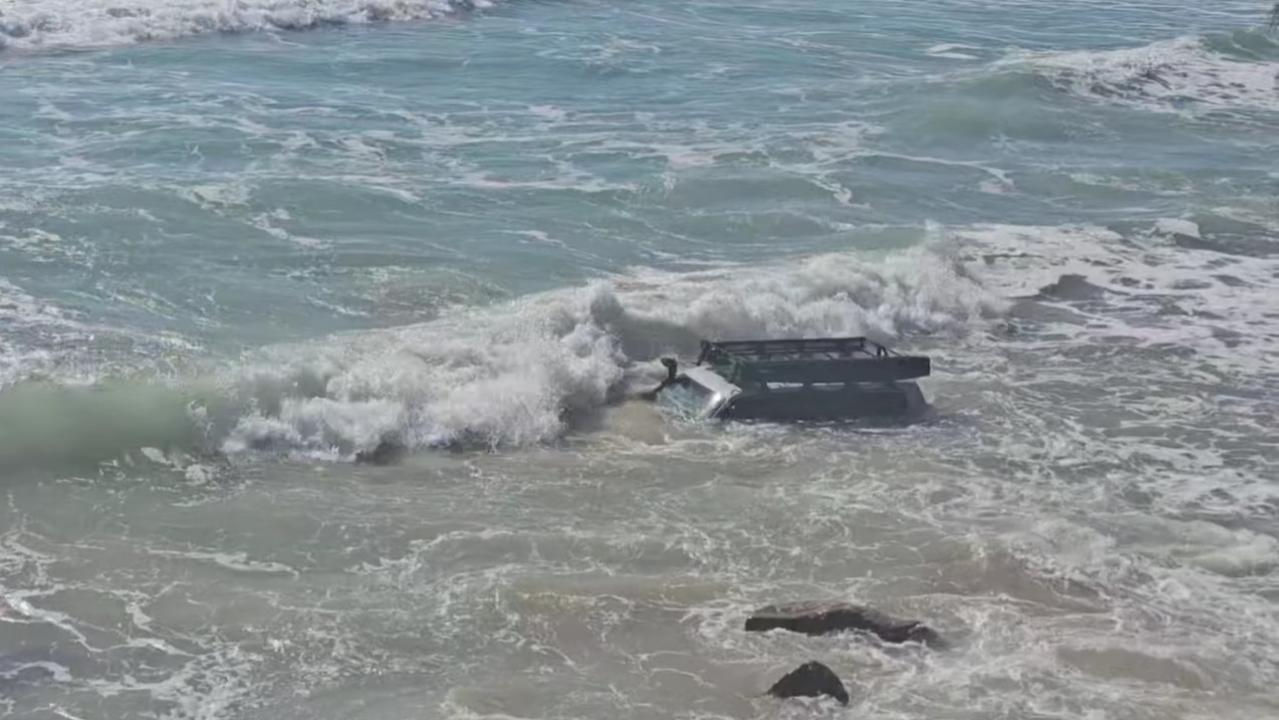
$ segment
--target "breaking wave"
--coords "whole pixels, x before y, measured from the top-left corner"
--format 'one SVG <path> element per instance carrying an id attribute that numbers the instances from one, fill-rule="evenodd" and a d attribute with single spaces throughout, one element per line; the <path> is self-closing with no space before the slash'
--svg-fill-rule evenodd
<path id="1" fill-rule="evenodd" d="M 0 3 L 0 49 L 80 48 L 116 45 L 210 33 L 299 30 L 322 26 L 428 19 L 458 12 L 491 7 L 491 0 L 5 0 Z"/>
<path id="2" fill-rule="evenodd" d="M 0 438 L 0 464 L 55 457 L 86 432 L 84 424 L 110 417 L 107 444 L 120 448 L 191 446 L 232 457 L 264 453 L 342 460 L 385 447 L 514 446 L 554 441 L 602 407 L 654 382 L 661 372 L 654 359 L 664 354 L 692 355 L 701 337 L 725 339 L 864 334 L 884 340 L 920 334 L 959 334 L 1005 312 L 1007 303 L 986 291 L 954 258 L 918 248 L 874 262 L 849 255 L 826 255 L 783 266 L 748 268 L 733 267 L 682 274 L 643 272 L 584 287 L 547 292 L 498 307 L 462 309 L 425 324 L 340 335 L 305 343 L 266 347 L 216 373 L 183 383 L 130 393 L 114 388 L 17 387 L 0 396 L 0 425 L 23 426 L 10 443 Z M 176 428 L 173 413 L 185 414 L 191 427 Z"/>
<path id="3" fill-rule="evenodd" d="M 348 457 L 388 443 L 409 448 L 458 444 L 498 446 L 546 442 L 560 437 L 579 418 L 639 387 L 647 387 L 659 373 L 650 362 L 664 353 L 693 354 L 699 339 L 867 334 L 885 339 L 909 334 L 957 331 L 980 319 L 1001 313 L 1004 305 L 944 257 L 919 250 L 874 264 L 846 255 L 822 256 L 783 269 L 725 269 L 680 275 L 642 274 L 582 288 L 538 295 L 505 307 L 466 311 L 425 324 L 327 339 L 321 343 L 268 348 L 232 372 L 233 394 L 252 399 L 254 407 L 230 428 L 220 449 L 230 455 L 273 447 L 326 456 Z"/>
<path id="4" fill-rule="evenodd" d="M 1189 36 L 1155 42 L 1141 47 L 1107 50 L 1017 52 L 999 63 L 1004 68 L 1026 69 L 1047 80 L 1054 88 L 1085 98 L 1164 111 L 1231 108 L 1279 110 L 1279 45 L 1262 33 L 1241 31 L 1235 34 L 1202 38 Z"/>
<path id="5" fill-rule="evenodd" d="M 22 381 L 0 393 L 0 466 L 108 459 L 146 447 L 165 457 L 280 455 L 328 460 L 351 460 L 383 448 L 476 447 L 500 448 L 552 442 L 596 423 L 603 408 L 653 384 L 663 372 L 655 359 L 668 354 L 690 357 L 701 338 L 731 339 L 863 334 L 909 349 L 936 350 L 938 338 L 963 343 L 983 363 L 998 363 L 1010 340 L 991 350 L 987 331 L 1009 325 L 1022 353 L 1037 347 L 1056 348 L 1056 362 L 1079 362 L 1081 374 L 1095 371 L 1087 359 L 1124 351 L 1140 379 L 1108 377 L 1108 384 L 1162 381 L 1181 388 L 1194 367 L 1232 384 L 1241 398 L 1266 397 L 1279 347 L 1272 331 L 1275 259 L 1233 254 L 1206 246 L 1194 220 L 1173 218 L 1123 232 L 1101 227 L 976 226 L 948 230 L 945 241 L 874 259 L 858 254 L 831 254 L 770 266 L 727 266 L 684 274 L 641 270 L 582 287 L 554 290 L 495 306 L 459 308 L 429 322 L 265 347 L 206 372 L 175 380 L 104 380 L 91 384 Z M 955 377 L 964 376 L 963 363 L 952 357 Z"/>

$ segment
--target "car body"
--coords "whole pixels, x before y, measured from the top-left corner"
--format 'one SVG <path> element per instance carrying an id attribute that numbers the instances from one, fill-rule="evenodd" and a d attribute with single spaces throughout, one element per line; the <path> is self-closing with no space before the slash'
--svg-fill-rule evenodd
<path id="1" fill-rule="evenodd" d="M 886 419 L 916 419 L 929 407 L 914 379 L 931 373 L 931 363 L 928 357 L 900 355 L 864 337 L 791 340 L 749 341 L 703 341 L 697 364 L 680 370 L 674 359 L 663 359 L 669 374 L 654 394 L 658 402 L 687 418 L 781 421 L 828 421 L 869 418 Z"/>

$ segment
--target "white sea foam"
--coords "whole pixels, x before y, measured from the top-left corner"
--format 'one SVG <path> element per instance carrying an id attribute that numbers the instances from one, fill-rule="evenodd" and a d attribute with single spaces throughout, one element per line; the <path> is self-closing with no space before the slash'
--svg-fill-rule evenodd
<path id="1" fill-rule="evenodd" d="M 29 379 L 47 377 L 66 384 L 91 383 L 114 370 L 125 371 L 132 362 L 147 366 L 146 358 L 158 356 L 165 351 L 189 352 L 194 346 L 182 339 L 169 335 L 157 335 L 138 330 L 119 328 L 84 320 L 80 314 L 33 295 L 0 276 L 0 390 Z M 95 342 L 133 347 L 139 352 L 137 357 L 123 361 L 113 358 L 105 361 L 96 354 Z M 149 297 L 131 302 L 156 302 Z"/>
<path id="2" fill-rule="evenodd" d="M 0 0 L 0 47 L 27 50 L 52 47 L 94 47 L 173 38 L 204 33 L 296 30 L 328 25 L 413 20 L 430 18 L 493 5 L 487 0 L 234 0 L 7 0 Z"/>
<path id="3" fill-rule="evenodd" d="M 27 335 L 52 329 L 61 334 L 72 334 L 77 332 L 77 325 L 58 309 L 44 303 L 0 277 L 0 390 L 29 377 L 54 363 L 57 353 L 33 345 L 25 341 Z"/>
<path id="4" fill-rule="evenodd" d="M 7 325 L 55 324 L 70 323 L 65 314 L 57 308 L 47 303 L 43 303 L 5 279 L 0 278 L 0 318 Z"/>
<path id="5" fill-rule="evenodd" d="M 1212 236 L 1189 220 L 1170 217 L 1124 233 L 1093 226 L 1057 227 L 991 226 L 957 229 L 952 234 L 968 246 L 989 290 L 1022 299 L 1011 313 L 1016 332 L 998 348 L 975 352 L 965 383 L 998 382 L 1011 399 L 985 419 L 1001 428 L 977 440 L 1000 457 L 1025 458 L 1029 474 L 1038 480 L 1025 484 L 1026 494 L 1056 493 L 1073 486 L 1062 481 L 1082 475 L 1092 477 L 1069 502 L 1085 502 L 1104 485 L 1111 494 L 1131 494 L 1136 504 L 1181 518 L 1231 519 L 1244 516 L 1271 523 L 1276 493 L 1266 479 L 1276 470 L 1270 441 L 1279 340 L 1275 318 L 1279 316 L 1279 258 L 1235 254 L 1203 246 Z M 1259 557 L 1270 551 L 1268 541 L 1242 532 L 1221 540 L 1192 561 L 1223 575 L 1271 570 Z M 951 399 L 972 391 L 957 384 L 949 387 Z"/>
<path id="6" fill-rule="evenodd" d="M 1266 373 L 1279 352 L 1279 338 L 1274 331 L 1276 280 L 1279 275 L 1279 258 L 1238 256 L 1221 251 L 1177 244 L 1178 239 L 1198 240 L 1201 232 L 1195 223 L 1178 217 L 1157 220 L 1149 230 L 1126 237 L 1115 231 L 1094 226 L 1040 227 L 986 226 L 955 231 L 979 252 L 990 288 L 1010 297 L 1040 297 L 1043 302 L 1068 308 L 1078 322 L 1071 334 L 1106 341 L 1125 337 L 1136 346 L 1183 345 L 1213 358 L 1219 368 L 1232 368 L 1244 374 Z"/>
<path id="7" fill-rule="evenodd" d="M 1197 37 L 1181 37 L 1134 48 L 1103 50 L 1017 52 L 1000 63 L 1006 66 L 1029 67 L 1047 77 L 1056 87 L 1087 98 L 1163 111 L 1206 109 L 1246 109 L 1279 110 L 1279 62 L 1237 59 L 1218 52 Z"/>

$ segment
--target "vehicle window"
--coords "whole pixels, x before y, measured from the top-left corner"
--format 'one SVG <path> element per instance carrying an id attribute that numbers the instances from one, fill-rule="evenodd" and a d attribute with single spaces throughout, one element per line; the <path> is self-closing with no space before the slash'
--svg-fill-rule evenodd
<path id="1" fill-rule="evenodd" d="M 698 416 L 702 413 L 714 396 L 714 392 L 684 376 L 662 391 L 662 398 L 665 403 L 680 414 L 690 417 Z"/>

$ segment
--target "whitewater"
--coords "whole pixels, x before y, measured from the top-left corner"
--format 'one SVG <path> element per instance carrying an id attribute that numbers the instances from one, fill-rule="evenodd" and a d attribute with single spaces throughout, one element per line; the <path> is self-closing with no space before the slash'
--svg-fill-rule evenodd
<path id="1" fill-rule="evenodd" d="M 1086 0 L 800 1 L 438 0 L 0 0 L 0 716 L 19 718 L 987 718 L 1232 719 L 1279 717 L 1279 284 L 1279 49 L 1264 2 L 1117 4 Z M 700 425 L 637 399 L 663 376 L 660 357 L 695 358 L 700 340 L 862 335 L 932 359 L 927 419 L 907 425 Z M 762 604 L 811 599 L 855 602 L 927 622 L 949 640 L 945 650 L 851 635 L 816 638 L 742 632 L 744 618 Z M 852 701 L 779 701 L 763 694 L 776 678 L 808 659 L 826 663 L 845 681 Z"/>
<path id="2" fill-rule="evenodd" d="M 25 49 L 60 48 L 81 48 L 125 43 L 171 39 L 194 34 L 300 30 L 322 26 L 426 19 L 489 7 L 487 0 L 179 0 L 175 2 L 117 2 L 113 0 L 66 1 L 48 0 L 7 0 L 0 8 L 0 48 Z"/>

